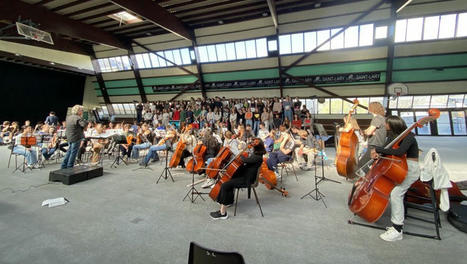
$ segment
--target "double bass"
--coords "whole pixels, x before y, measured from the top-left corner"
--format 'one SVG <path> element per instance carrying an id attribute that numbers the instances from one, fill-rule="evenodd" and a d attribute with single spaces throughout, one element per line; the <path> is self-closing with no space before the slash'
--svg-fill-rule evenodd
<path id="1" fill-rule="evenodd" d="M 358 138 L 355 134 L 355 130 L 353 126 L 349 131 L 340 133 L 340 137 L 337 151 L 336 156 L 336 168 L 338 174 L 347 178 L 353 177 L 358 161 L 357 157 L 358 151 L 357 152 L 359 142 Z M 352 114 L 359 103 L 358 99 L 354 99 L 354 104 L 350 110 L 346 118 L 346 122 L 344 128 L 351 125 L 351 118 Z"/>
<path id="2" fill-rule="evenodd" d="M 406 176 L 408 170 L 406 156 L 401 157 L 390 155 L 386 155 L 375 160 L 371 168 L 365 177 L 360 178 L 354 185 L 350 194 L 348 204 L 350 211 L 371 223 L 377 221 L 383 214 L 387 206 L 392 189 L 397 185 L 403 182 Z M 387 149 L 392 148 L 397 149 L 401 141 L 416 127 L 422 127 L 426 124 L 438 118 L 440 114 L 439 109 L 429 109 L 429 116 L 423 118 L 408 128 L 385 147 Z"/>
<path id="3" fill-rule="evenodd" d="M 207 149 L 205 145 L 201 144 L 199 144 L 194 148 L 193 152 L 193 156 L 188 162 L 186 166 L 186 170 L 191 173 L 193 172 L 195 173 L 199 173 L 201 172 L 203 167 L 204 167 L 204 159 L 205 153 Z"/>

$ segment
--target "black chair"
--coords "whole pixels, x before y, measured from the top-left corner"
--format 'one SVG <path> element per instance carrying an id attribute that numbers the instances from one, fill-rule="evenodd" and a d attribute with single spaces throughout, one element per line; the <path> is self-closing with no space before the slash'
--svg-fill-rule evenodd
<path id="1" fill-rule="evenodd" d="M 440 218 L 438 201 L 436 197 L 435 192 L 433 188 L 433 184 L 432 179 L 431 181 L 422 183 L 428 191 L 430 197 L 428 198 L 416 195 L 406 194 L 404 198 L 404 203 L 405 217 L 424 222 L 433 224 L 435 228 L 436 235 L 422 234 L 423 233 L 404 232 L 410 235 L 435 239 L 441 240 L 439 229 L 441 228 L 441 223 Z M 414 209 L 432 214 L 433 220 L 431 220 L 417 216 L 411 215 L 408 214 L 408 208 Z M 422 204 L 413 203 L 407 201 L 408 196 L 417 199 L 426 201 L 428 203 Z"/>
<path id="2" fill-rule="evenodd" d="M 190 242 L 189 257 L 188 264 L 245 264 L 244 260 L 241 254 L 234 252 L 225 252 L 217 251 L 205 248 L 200 246 L 193 242 Z"/>
<path id="3" fill-rule="evenodd" d="M 252 189 L 256 200 L 256 202 L 260 210 L 262 217 L 264 217 L 260 203 L 255 189 L 258 185 L 259 181 L 260 169 L 259 167 L 258 170 L 256 178 L 254 182 L 247 187 L 242 187 L 236 188 L 237 190 L 235 201 L 234 217 L 236 215 L 238 200 L 238 196 L 241 188 L 247 188 L 248 192 L 248 199 L 250 199 L 251 195 L 251 191 Z"/>

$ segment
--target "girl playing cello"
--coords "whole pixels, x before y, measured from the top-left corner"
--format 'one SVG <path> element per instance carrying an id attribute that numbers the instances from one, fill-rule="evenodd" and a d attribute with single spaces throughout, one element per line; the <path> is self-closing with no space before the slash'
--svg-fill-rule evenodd
<path id="1" fill-rule="evenodd" d="M 212 219 L 227 219 L 228 215 L 226 211 L 227 206 L 233 204 L 234 198 L 234 189 L 236 188 L 247 187 L 256 180 L 257 173 L 263 161 L 263 156 L 266 152 L 264 145 L 261 139 L 258 138 L 253 140 L 253 151 L 248 157 L 240 156 L 242 160 L 244 165 L 242 166 L 233 174 L 232 179 L 226 182 L 221 185 L 220 191 L 217 197 L 217 202 L 221 205 L 219 211 L 211 212 L 210 215 Z"/>

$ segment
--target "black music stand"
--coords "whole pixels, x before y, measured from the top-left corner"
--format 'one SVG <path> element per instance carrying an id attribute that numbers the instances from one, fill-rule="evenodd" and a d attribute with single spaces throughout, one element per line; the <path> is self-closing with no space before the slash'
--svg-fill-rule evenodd
<path id="1" fill-rule="evenodd" d="M 193 157 L 193 163 L 194 161 L 192 172 L 191 170 L 192 177 L 192 181 L 190 189 L 188 191 L 184 197 L 182 201 L 184 201 L 187 197 L 190 199 L 191 203 L 194 203 L 198 196 L 204 201 L 206 200 L 202 197 L 202 194 L 206 194 L 208 193 L 203 193 L 198 191 L 195 187 L 194 179 L 195 175 L 195 171 L 194 169 L 197 163 L 196 159 L 197 158 Z M 191 193 L 191 197 L 190 195 Z"/>
<path id="2" fill-rule="evenodd" d="M 121 151 L 120 148 L 121 144 L 117 144 L 116 146 L 118 146 L 118 153 L 115 159 L 111 165 L 109 166 L 112 168 L 117 168 L 121 163 L 122 161 L 125 165 L 129 165 L 128 164 L 123 158 L 121 155 Z"/>
<path id="3" fill-rule="evenodd" d="M 164 178 L 166 181 L 170 175 L 170 179 L 171 177 L 172 182 L 174 182 L 174 180 L 170 171 L 170 168 L 168 166 L 168 157 L 169 149 L 167 146 L 166 150 L 165 163 L 165 167 L 159 177 L 157 181 L 156 182 L 157 185 L 159 181 L 162 178 Z"/>
<path id="4" fill-rule="evenodd" d="M 321 160 L 322 176 L 318 177 L 320 178 L 319 182 L 324 181 L 329 181 L 335 183 L 341 184 L 341 182 L 327 178 L 324 173 L 324 157 L 323 153 L 326 148 L 325 145 L 326 142 L 329 138 L 326 131 L 323 126 L 322 124 L 318 124 L 316 123 L 314 124 L 318 133 L 318 137 L 321 142 L 323 142 L 322 146 L 321 148 L 321 144 L 318 144 L 319 148 L 318 148 L 321 154 Z M 316 165 L 316 161 L 315 159 L 315 163 Z"/>
<path id="5" fill-rule="evenodd" d="M 317 172 L 317 168 L 315 168 L 314 176 L 314 180 L 315 184 L 314 183 L 315 188 L 307 193 L 301 197 L 301 199 L 306 198 L 304 197 L 309 196 L 316 201 L 322 200 L 323 204 L 327 209 L 327 206 L 324 200 L 325 195 L 321 192 L 319 190 L 319 184 L 326 179 L 329 180 L 329 179 L 326 178 L 324 174 L 324 159 L 322 154 L 321 156 L 321 176 L 319 176 Z M 316 154 L 314 158 L 314 162 L 316 165 Z M 334 181 L 332 180 L 330 180 L 330 181 Z M 339 183 L 341 182 L 336 182 Z"/>

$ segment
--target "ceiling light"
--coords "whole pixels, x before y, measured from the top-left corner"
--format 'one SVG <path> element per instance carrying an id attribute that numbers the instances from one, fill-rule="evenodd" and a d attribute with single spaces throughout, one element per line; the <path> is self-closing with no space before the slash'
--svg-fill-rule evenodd
<path id="1" fill-rule="evenodd" d="M 321 7 L 321 3 L 317 3 L 313 6 L 316 8 L 317 8 Z"/>
<path id="2" fill-rule="evenodd" d="M 398 13 L 409 4 L 414 0 L 407 0 L 401 7 L 397 9 L 396 13 Z"/>
<path id="3" fill-rule="evenodd" d="M 15 53 L 15 56 L 22 56 L 18 53 Z"/>
<path id="4" fill-rule="evenodd" d="M 268 12 L 265 12 L 261 14 L 263 15 L 261 16 L 265 17 L 269 15 Z"/>
<path id="5" fill-rule="evenodd" d="M 142 19 L 139 18 L 125 11 L 124 11 L 113 14 L 107 16 L 118 21 L 121 23 L 126 24 L 132 24 L 142 22 Z"/>
<path id="6" fill-rule="evenodd" d="M 149 36 L 153 35 L 149 32 L 146 32 L 145 35 Z"/>
<path id="7" fill-rule="evenodd" d="M 55 65 L 55 63 L 54 62 L 50 62 L 51 65 Z"/>
<path id="8" fill-rule="evenodd" d="M 225 23 L 224 22 L 223 20 L 219 20 L 218 23 L 219 24 L 221 25 Z"/>

